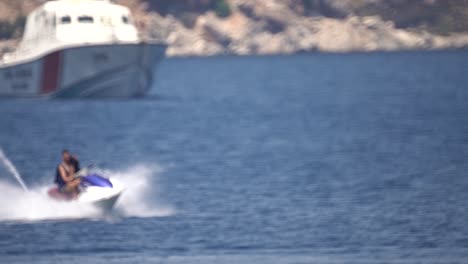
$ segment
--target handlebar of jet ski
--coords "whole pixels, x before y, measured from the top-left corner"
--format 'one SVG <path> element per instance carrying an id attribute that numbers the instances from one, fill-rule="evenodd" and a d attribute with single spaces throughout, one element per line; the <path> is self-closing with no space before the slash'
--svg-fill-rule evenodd
<path id="1" fill-rule="evenodd" d="M 96 164 L 91 164 L 81 169 L 77 172 L 76 172 L 74 176 L 76 177 L 74 178 L 79 178 L 83 177 L 87 175 L 89 171 L 89 169 L 91 169 L 97 166 L 94 165 Z"/>

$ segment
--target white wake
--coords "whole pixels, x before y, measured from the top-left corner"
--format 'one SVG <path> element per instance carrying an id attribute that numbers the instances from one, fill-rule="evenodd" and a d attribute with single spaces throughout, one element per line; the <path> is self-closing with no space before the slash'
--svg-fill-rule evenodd
<path id="1" fill-rule="evenodd" d="M 47 195 L 47 191 L 51 186 L 42 186 L 30 187 L 29 191 L 25 191 L 19 186 L 1 180 L 4 176 L 0 174 L 0 221 L 32 221 L 58 219 L 80 219 L 85 218 L 98 219 L 102 217 L 101 212 L 91 205 L 72 202 L 61 202 L 50 199 Z M 160 190 L 157 183 L 157 179 L 162 169 L 157 166 L 150 166 L 140 165 L 121 171 L 113 171 L 109 170 L 103 171 L 107 177 L 114 177 L 120 180 L 125 186 L 125 190 L 117 202 L 115 210 L 118 216 L 123 217 L 160 217 L 173 215 L 175 211 L 172 207 L 161 201 Z"/>

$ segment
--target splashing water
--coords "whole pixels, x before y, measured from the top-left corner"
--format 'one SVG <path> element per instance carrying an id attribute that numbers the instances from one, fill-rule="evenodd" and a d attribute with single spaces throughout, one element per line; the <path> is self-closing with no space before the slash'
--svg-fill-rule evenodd
<path id="1" fill-rule="evenodd" d="M 0 182 L 0 221 L 6 221 L 15 220 L 28 221 L 52 219 L 67 219 L 89 217 L 98 217 L 98 211 L 90 205 L 84 204 L 62 202 L 51 200 L 47 195 L 47 187 L 43 186 L 31 189 L 29 192 L 25 192 L 16 186 L 4 182 Z"/>
<path id="2" fill-rule="evenodd" d="M 144 217 L 160 217 L 173 215 L 175 211 L 172 207 L 167 205 L 155 198 L 160 198 L 160 191 L 158 187 L 157 180 L 158 177 L 152 177 L 152 175 L 159 175 L 162 171 L 162 167 L 154 165 L 152 166 L 139 165 L 127 170 L 120 172 L 115 172 L 109 171 L 103 175 L 111 175 L 121 181 L 126 188 L 116 204 L 116 210 L 120 212 L 125 216 Z"/>
<path id="3" fill-rule="evenodd" d="M 61 202 L 50 199 L 47 195 L 47 190 L 51 186 L 39 186 L 31 188 L 29 192 L 25 192 L 18 187 L 8 183 L 0 181 L 0 221 L 32 221 L 58 219 L 80 219 L 84 218 L 99 219 L 103 217 L 100 211 L 90 204 L 85 204 L 74 202 Z M 155 179 L 161 169 L 155 166 L 145 166 L 141 165 L 130 168 L 126 170 L 117 172 L 113 171 L 103 171 L 106 176 L 118 178 L 125 186 L 124 192 L 117 202 L 115 209 L 119 216 L 126 217 L 160 217 L 173 215 L 175 212 L 173 208 L 158 201 L 158 194 L 155 190 Z"/>
<path id="4" fill-rule="evenodd" d="M 0 160 L 5 166 L 8 170 L 14 177 L 25 191 L 28 191 L 28 189 L 21 176 L 15 167 L 12 163 L 6 156 L 1 148 L 0 149 Z"/>

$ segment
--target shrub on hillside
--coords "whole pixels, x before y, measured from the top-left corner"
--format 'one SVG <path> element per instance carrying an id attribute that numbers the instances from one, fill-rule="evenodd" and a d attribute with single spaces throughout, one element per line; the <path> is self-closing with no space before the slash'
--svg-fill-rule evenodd
<path id="1" fill-rule="evenodd" d="M 15 21 L 11 22 L 10 21 L 0 20 L 0 39 L 9 39 L 17 37 L 23 32 L 25 24 L 25 19 L 27 19 L 23 16 L 20 16 L 15 19 Z"/>
<path id="2" fill-rule="evenodd" d="M 228 3 L 224 0 L 217 0 L 215 6 L 215 12 L 217 16 L 222 17 L 226 17 L 230 16 L 232 12 L 230 7 Z"/>

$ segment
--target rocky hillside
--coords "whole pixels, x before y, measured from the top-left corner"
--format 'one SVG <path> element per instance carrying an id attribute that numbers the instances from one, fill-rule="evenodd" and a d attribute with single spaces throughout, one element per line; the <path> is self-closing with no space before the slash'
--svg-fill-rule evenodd
<path id="1" fill-rule="evenodd" d="M 313 51 L 336 52 L 362 51 L 464 48 L 468 46 L 468 0 L 422 0 L 418 1 L 406 0 L 176 0 L 116 0 L 115 2 L 128 6 L 132 9 L 135 20 L 144 38 L 164 41 L 169 44 L 168 55 L 173 56 L 231 54 L 267 54 L 290 53 Z M 20 36 L 25 14 L 43 1 L 37 0 L 0 0 L 0 38 L 8 39 L 7 48 L 14 44 L 14 39 Z"/>
<path id="2" fill-rule="evenodd" d="M 258 54 L 291 53 L 307 51 L 342 52 L 359 51 L 462 48 L 468 46 L 468 30 L 467 21 L 468 1 L 460 0 L 427 0 L 423 1 L 397 0 L 239 0 L 214 1 L 206 0 L 179 1 L 178 5 L 171 4 L 171 0 L 142 2 L 134 7 L 135 13 L 146 14 L 138 17 L 146 37 L 166 41 L 170 44 L 168 55 Z"/>

